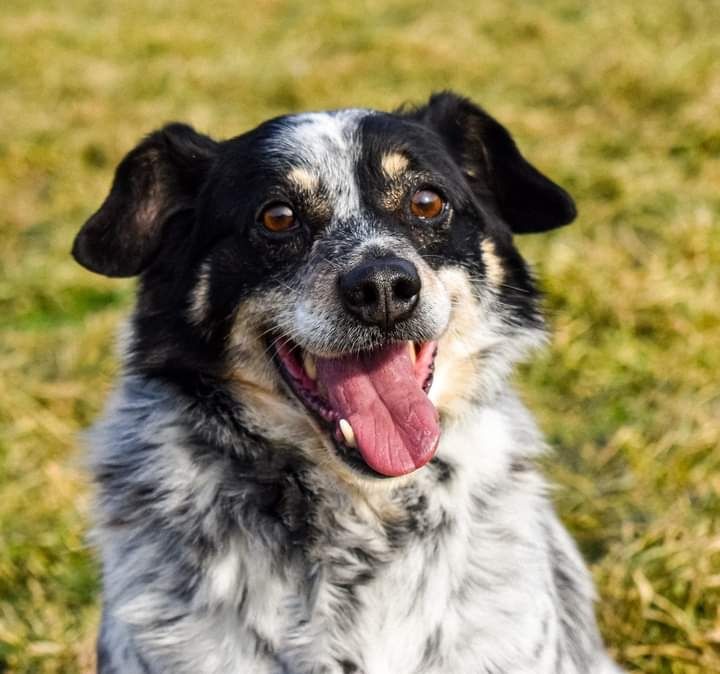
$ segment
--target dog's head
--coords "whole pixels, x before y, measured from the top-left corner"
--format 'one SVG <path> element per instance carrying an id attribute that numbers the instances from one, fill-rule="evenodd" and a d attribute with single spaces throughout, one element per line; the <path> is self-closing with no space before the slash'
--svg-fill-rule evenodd
<path id="1" fill-rule="evenodd" d="M 220 143 L 176 123 L 148 136 L 119 164 L 110 195 L 77 235 L 72 254 L 85 267 L 108 276 L 141 276 L 127 366 L 155 377 L 222 380 L 236 392 L 250 426 L 268 438 L 295 444 L 316 462 L 355 478 L 405 475 L 425 464 L 435 453 L 443 425 L 452 423 L 473 403 L 494 395 L 513 363 L 543 334 L 537 295 L 525 264 L 513 244 L 513 234 L 548 230 L 569 223 L 576 213 L 570 197 L 525 160 L 504 127 L 469 101 L 448 93 L 433 96 L 427 105 L 390 114 L 356 109 L 281 117 Z"/>

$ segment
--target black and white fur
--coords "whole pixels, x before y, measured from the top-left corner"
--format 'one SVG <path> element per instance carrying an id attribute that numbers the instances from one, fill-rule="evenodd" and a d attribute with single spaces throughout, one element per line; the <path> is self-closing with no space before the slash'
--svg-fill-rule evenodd
<path id="1" fill-rule="evenodd" d="M 581 558 L 549 502 L 546 485 L 532 462 L 545 447 L 532 419 L 507 382 L 513 364 L 545 339 L 533 280 L 512 241 L 513 234 L 547 230 L 574 219 L 570 197 L 526 162 L 504 128 L 477 106 L 452 94 L 439 94 L 424 106 L 391 113 L 353 110 L 283 116 L 229 141 L 218 142 L 176 123 L 148 136 L 120 163 L 110 195 L 79 233 L 72 253 L 85 267 L 110 276 L 140 275 L 137 305 L 123 341 L 123 375 L 104 417 L 92 432 L 92 464 L 98 488 L 95 539 L 103 557 L 104 609 L 98 644 L 98 671 L 102 674 L 440 674 L 595 674 L 619 672 L 605 654 L 593 615 L 594 590 Z M 431 399 L 440 413 L 442 434 L 437 454 L 428 465 L 402 478 L 384 478 L 356 469 L 287 386 L 273 356 L 273 339 L 289 336 L 300 350 L 327 355 L 372 348 L 391 340 L 439 340 Z M 368 256 L 391 254 L 411 260 L 422 278 L 422 295 L 412 318 L 387 331 L 360 324 L 345 313 L 337 298 L 336 277 Z M 436 222 L 418 222 L 407 214 L 407 194 L 422 186 L 434 187 L 448 204 Z M 269 235 L 256 220 L 264 204 L 287 202 L 300 214 L 298 227 L 287 235 Z"/>

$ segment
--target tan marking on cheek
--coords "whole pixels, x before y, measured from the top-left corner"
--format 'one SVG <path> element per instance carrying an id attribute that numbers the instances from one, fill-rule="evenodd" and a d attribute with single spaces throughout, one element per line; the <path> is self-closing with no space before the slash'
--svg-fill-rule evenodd
<path id="1" fill-rule="evenodd" d="M 233 327 L 230 332 L 228 345 L 229 365 L 228 379 L 247 388 L 270 394 L 279 395 L 278 381 L 274 374 L 269 351 L 262 338 L 267 327 L 262 322 L 267 316 L 267 307 L 280 302 L 275 293 L 267 293 L 263 299 L 268 305 L 263 306 L 263 300 L 249 299 L 242 303 L 235 314 Z"/>
<path id="2" fill-rule="evenodd" d="M 299 189 L 306 192 L 312 192 L 316 191 L 319 185 L 319 180 L 318 176 L 304 168 L 296 167 L 289 172 L 287 176 L 288 181 L 294 184 Z"/>
<path id="3" fill-rule="evenodd" d="M 504 281 L 504 270 L 501 261 L 496 252 L 495 246 L 492 240 L 488 239 L 484 239 L 481 243 L 481 248 L 486 271 L 486 275 L 489 282 L 495 287 L 501 286 Z"/>
<path id="4" fill-rule="evenodd" d="M 271 294 L 259 299 L 248 300 L 238 311 L 230 338 L 230 370 L 228 377 L 235 395 L 242 402 L 245 422 L 250 429 L 275 442 L 296 447 L 298 451 L 314 461 L 320 471 L 336 476 L 348 483 L 357 482 L 356 474 L 335 455 L 326 433 L 303 407 L 280 389 L 280 376 L 271 360 L 269 351 L 260 336 L 266 328 L 259 318 L 267 315 L 267 308 L 263 306 L 263 302 L 269 305 L 280 303 L 281 299 Z"/>
<path id="5" fill-rule="evenodd" d="M 206 261 L 201 267 L 197 278 L 197 282 L 190 296 L 190 305 L 188 309 L 188 317 L 191 323 L 197 326 L 201 324 L 207 317 L 209 306 L 210 280 L 210 270 L 209 265 Z"/>
<path id="6" fill-rule="evenodd" d="M 476 336 L 483 332 L 482 310 L 464 272 L 458 269 L 445 269 L 440 271 L 439 276 L 453 303 L 451 318 L 447 329 L 438 342 L 438 352 L 433 384 L 431 388 L 429 397 L 436 407 L 454 417 L 458 417 L 469 410 L 468 393 L 472 391 L 480 373 L 477 352 Z"/>
<path id="7" fill-rule="evenodd" d="M 398 178 L 407 168 L 409 164 L 408 158 L 400 153 L 397 152 L 385 153 L 381 159 L 381 167 L 386 175 L 393 179 Z"/>
<path id="8" fill-rule="evenodd" d="M 260 317 L 267 318 L 267 306 L 281 302 L 275 294 L 269 294 L 260 299 L 247 300 L 237 313 L 230 337 L 229 352 L 230 369 L 228 379 L 234 393 L 242 403 L 244 421 L 248 428 L 274 442 L 297 447 L 299 451 L 309 454 L 319 451 L 320 442 L 319 433 L 308 413 L 281 390 L 280 375 L 271 360 L 270 352 L 262 337 L 267 328 Z"/>

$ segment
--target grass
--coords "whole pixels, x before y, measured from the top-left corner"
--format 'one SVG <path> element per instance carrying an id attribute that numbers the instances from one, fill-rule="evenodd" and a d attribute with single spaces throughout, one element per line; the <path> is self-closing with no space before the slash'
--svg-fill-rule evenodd
<path id="1" fill-rule="evenodd" d="M 599 620 L 612 653 L 631 670 L 661 674 L 720 672 L 720 229 L 720 5 L 714 0 L 658 0 L 654 3 L 494 0 L 425 4 L 396 0 L 306 2 L 265 0 L 253 3 L 119 2 L 110 10 L 91 0 L 5 0 L 0 19 L 0 335 L 0 672 L 47 674 L 90 672 L 97 619 L 98 569 L 85 543 L 89 496 L 77 435 L 99 412 L 117 369 L 112 336 L 131 303 L 133 282 L 102 280 L 75 266 L 67 254 L 74 232 L 105 195 L 114 166 L 141 135 L 171 118 L 185 120 L 219 137 L 235 134 L 269 116 L 292 110 L 346 106 L 392 107 L 450 86 L 477 99 L 510 127 L 529 156 L 575 193 L 582 216 L 571 228 L 520 242 L 544 281 L 554 332 L 553 346 L 519 373 L 518 382 L 557 451 L 545 462 L 561 513 L 591 563 L 600 593 Z"/>

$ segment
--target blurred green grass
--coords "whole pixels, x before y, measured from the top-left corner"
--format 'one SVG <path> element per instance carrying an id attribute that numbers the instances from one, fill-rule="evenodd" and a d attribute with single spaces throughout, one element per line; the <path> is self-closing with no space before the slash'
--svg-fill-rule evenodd
<path id="1" fill-rule="evenodd" d="M 600 592 L 599 619 L 613 654 L 629 668 L 651 673 L 720 673 L 720 230 L 720 4 L 715 0 L 658 0 L 654 3 L 492 0 L 474 4 L 453 0 L 432 4 L 397 0 L 311 3 L 266 0 L 249 4 L 121 0 L 111 6 L 85 0 L 60 2 L 6 0 L 0 10 L 0 587 L 0 672 L 59 674 L 91 671 L 97 615 L 97 567 L 84 541 L 90 506 L 77 433 L 97 415 L 117 370 L 112 335 L 131 304 L 132 282 L 101 279 L 75 266 L 67 254 L 74 232 L 105 195 L 115 164 L 143 133 L 176 118 L 219 137 L 236 134 L 269 116 L 293 110 L 351 106 L 390 108 L 448 86 L 473 97 L 509 126 L 528 155 L 576 195 L 582 216 L 571 228 L 520 242 L 544 281 L 554 333 L 553 347 L 522 369 L 518 382 L 557 451 L 545 461 L 560 511 L 591 562 Z"/>

